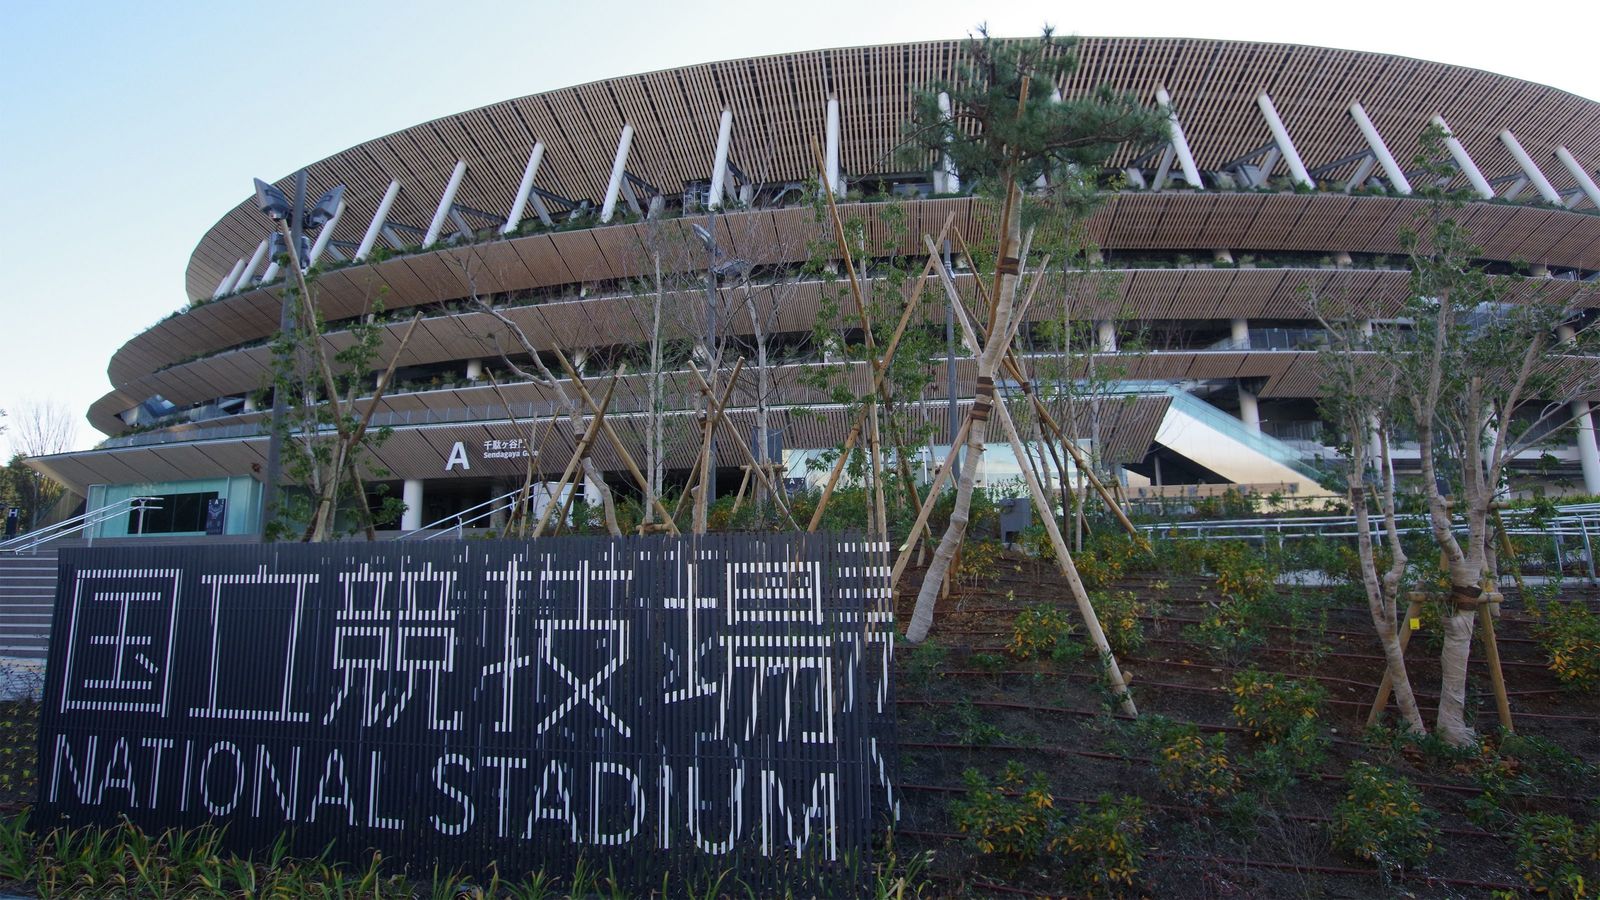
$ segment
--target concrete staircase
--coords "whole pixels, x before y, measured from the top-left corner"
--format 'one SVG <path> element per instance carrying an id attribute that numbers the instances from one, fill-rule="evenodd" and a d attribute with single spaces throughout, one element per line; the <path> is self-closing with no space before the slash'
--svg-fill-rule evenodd
<path id="1" fill-rule="evenodd" d="M 57 554 L 54 548 L 45 547 L 35 553 L 20 555 L 0 555 L 0 661 L 43 661 L 46 655 L 55 597 L 57 577 Z"/>

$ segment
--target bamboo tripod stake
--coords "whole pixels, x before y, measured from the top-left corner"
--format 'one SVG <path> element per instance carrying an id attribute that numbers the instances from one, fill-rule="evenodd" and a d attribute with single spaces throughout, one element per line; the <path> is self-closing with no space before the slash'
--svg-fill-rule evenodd
<path id="1" fill-rule="evenodd" d="M 1139 715 L 1132 696 L 1084 586 L 1061 533 L 1051 505 L 1031 467 L 1020 466 L 1022 474 L 1052 544 L 1058 568 L 1068 583 L 1092 641 L 1106 666 L 1107 675 L 1125 713 L 1131 716 Z M 1014 454 L 1022 458 L 1023 448 L 1019 433 L 1009 414 L 1003 394 L 996 392 L 993 398 L 993 410 L 1008 437 Z M 970 348 L 978 347 L 977 333 L 958 297 L 952 300 L 956 319 Z M 990 334 L 990 340 L 1014 340 L 1016 329 L 1025 315 L 1027 306 L 1026 302 L 1016 311 L 1010 323 L 999 323 L 994 327 L 1004 329 L 1004 335 Z M 951 287 L 950 279 L 944 278 L 947 290 Z"/>
<path id="2" fill-rule="evenodd" d="M 552 498 L 539 518 L 529 539 L 536 539 L 540 537 L 552 514 L 558 506 L 565 510 L 566 503 L 556 503 L 555 498 L 574 476 L 582 461 L 598 434 L 620 377 L 620 372 L 611 379 L 603 398 L 596 410 L 595 417 L 580 439 L 567 466 L 552 493 Z"/>
<path id="3" fill-rule="evenodd" d="M 1023 391 L 1029 398 L 1040 421 L 1050 430 L 1072 458 L 1075 465 L 1128 534 L 1139 544 L 1148 549 L 1148 540 L 1129 520 L 1120 503 L 1105 487 L 1074 442 L 1067 439 L 1063 430 L 1033 390 L 1031 382 L 1025 375 L 1012 349 L 1009 345 L 1002 363 L 1013 378 L 1017 380 Z M 971 253 L 960 232 L 956 230 L 953 234 L 961 255 L 967 260 L 968 267 L 976 271 Z M 988 304 L 983 282 L 979 278 L 976 282 L 979 301 Z M 953 285 L 947 285 L 947 292 L 952 292 Z"/>
<path id="4" fill-rule="evenodd" d="M 881 393 L 885 379 L 885 374 L 895 355 L 897 347 L 907 328 L 915 308 L 920 300 L 928 278 L 934 270 L 934 262 L 930 258 L 907 299 L 906 307 L 881 357 L 873 362 L 873 394 Z M 858 414 L 843 444 L 839 458 L 833 466 L 807 528 L 807 532 L 815 532 L 819 526 L 823 515 L 839 480 L 849 456 L 861 434 L 867 411 L 865 406 Z M 954 218 L 954 213 L 947 215 L 940 232 L 941 239 L 948 233 Z M 848 254 L 848 246 L 843 251 Z"/>

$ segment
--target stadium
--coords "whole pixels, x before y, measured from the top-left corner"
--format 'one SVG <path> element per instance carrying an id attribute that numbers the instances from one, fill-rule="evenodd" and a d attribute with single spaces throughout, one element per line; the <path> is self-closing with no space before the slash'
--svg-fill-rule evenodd
<path id="1" fill-rule="evenodd" d="M 575 450 L 550 385 L 519 378 L 535 354 L 561 349 L 586 377 L 617 380 L 610 418 L 643 461 L 653 419 L 691 430 L 703 402 L 692 369 L 727 374 L 745 360 L 715 452 L 721 492 L 735 489 L 754 434 L 793 485 L 808 477 L 807 461 L 843 443 L 852 418 L 838 392 L 868 393 L 871 373 L 816 336 L 837 318 L 838 278 L 815 202 L 819 173 L 859 232 L 865 278 L 891 289 L 900 259 L 921 267 L 923 240 L 948 222 L 976 245 L 992 215 L 949 165 L 909 168 L 898 150 L 917 90 L 953 74 L 962 44 L 955 41 L 824 50 L 695 65 L 534 94 L 420 124 L 305 165 L 312 197 L 343 184 L 343 202 L 308 249 L 328 343 L 337 349 L 381 302 L 382 359 L 394 354 L 413 312 L 422 313 L 372 421 L 393 431 L 374 459 L 407 509 L 393 530 L 440 527 L 520 485 L 531 465 L 553 477 Z M 1491 275 L 1546 298 L 1573 299 L 1600 274 L 1600 104 L 1542 85 L 1473 69 L 1395 56 L 1306 46 L 1181 39 L 1088 37 L 1079 40 L 1077 73 L 1054 91 L 1069 97 L 1104 85 L 1168 112 L 1172 139 L 1160 147 L 1121 147 L 1104 167 L 1105 201 L 1085 224 L 1111 288 L 1080 291 L 1067 271 L 1047 285 L 1031 317 L 1088 323 L 1089 356 L 1117 373 L 1106 399 L 1062 417 L 1130 498 L 1200 496 L 1226 487 L 1307 496 L 1326 494 L 1318 476 L 1335 452 L 1318 415 L 1320 327 L 1306 308 L 1305 290 L 1352 299 L 1375 328 L 1393 324 L 1410 288 L 1400 233 L 1421 209 L 1410 164 L 1430 123 L 1448 130 L 1457 186 L 1473 195 L 1460 216 Z M 208 504 L 225 499 L 226 516 L 208 531 L 241 538 L 260 533 L 273 337 L 280 320 L 285 273 L 269 255 L 274 223 L 247 197 L 200 236 L 184 276 L 186 306 L 125 342 L 107 366 L 112 389 L 87 412 L 106 439 L 98 448 L 28 461 L 102 510 L 142 497 L 160 498 L 159 511 L 102 517 L 92 534 L 206 536 Z M 936 460 L 974 386 L 973 359 L 945 343 L 946 312 L 937 303 L 919 323 L 924 379 L 901 413 L 922 425 L 918 460 Z M 1586 404 L 1519 467 L 1519 479 L 1600 494 L 1600 463 Z M 669 482 L 693 466 L 696 441 L 665 439 L 656 463 Z M 985 456 L 985 480 L 1002 480 L 1018 466 L 1003 443 Z M 675 347 L 655 392 L 648 369 L 652 341 Z M 626 486 L 619 454 L 597 443 L 594 459 Z"/>

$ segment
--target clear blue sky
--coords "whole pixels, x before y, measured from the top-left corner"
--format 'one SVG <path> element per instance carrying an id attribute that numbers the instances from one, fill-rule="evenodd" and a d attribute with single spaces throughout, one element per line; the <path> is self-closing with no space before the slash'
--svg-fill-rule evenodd
<path id="1" fill-rule="evenodd" d="M 998 34 L 1034 34 L 1044 21 L 1080 35 L 1144 34 L 1282 41 L 1395 53 L 1484 68 L 1600 99 L 1600 69 L 1569 26 L 1593 27 L 1576 2 L 1543 6 L 1531 20 L 1500 9 L 1496 22 L 1466 3 L 1447 10 L 1424 3 L 1299 4 L 956 2 L 876 3 L 805 0 L 798 2 L 437 2 L 227 3 L 0 0 L 0 257 L 5 317 L 0 339 L 0 409 L 28 400 L 59 400 L 79 414 L 108 389 L 105 363 L 123 341 L 185 303 L 182 274 L 200 234 L 248 193 L 251 176 L 274 178 L 359 142 L 438 116 L 520 95 L 625 73 L 725 58 L 825 47 L 961 36 L 982 20 Z M 87 447 L 102 437 L 80 419 L 79 443 Z"/>

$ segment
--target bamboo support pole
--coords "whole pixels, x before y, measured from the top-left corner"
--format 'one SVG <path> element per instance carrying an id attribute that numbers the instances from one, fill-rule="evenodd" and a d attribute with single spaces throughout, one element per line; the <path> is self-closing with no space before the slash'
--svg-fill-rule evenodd
<path id="1" fill-rule="evenodd" d="M 1083 618 L 1090 637 L 1105 666 L 1108 678 L 1124 712 L 1128 715 L 1137 717 L 1138 712 L 1126 682 L 1063 538 L 1049 501 L 1037 479 L 1029 469 L 1023 468 L 1022 473 L 1051 540 L 1059 570 L 1067 579 L 1080 614 Z M 1014 453 L 1022 453 L 1021 438 L 1010 416 L 1003 396 L 997 393 L 994 402 L 994 409 L 1009 438 Z"/>
<path id="2" fill-rule="evenodd" d="M 742 441 L 732 442 L 741 449 L 746 460 L 746 482 L 750 471 L 754 471 L 760 484 L 773 496 L 778 506 L 795 530 L 799 530 L 798 522 L 794 519 L 786 501 L 782 497 L 766 468 L 758 463 L 749 447 Z M 725 393 L 723 402 L 717 405 L 717 415 L 720 421 L 724 414 L 726 399 L 731 392 L 732 382 L 737 379 L 743 363 L 742 358 L 736 366 L 728 389 Z M 711 387 L 697 367 L 690 363 L 689 368 L 699 382 L 701 391 L 710 395 Z M 744 483 L 741 483 L 740 494 L 744 492 Z"/>
<path id="3" fill-rule="evenodd" d="M 906 542 L 901 547 L 899 556 L 892 570 L 890 580 L 891 587 L 896 583 L 908 564 L 912 550 L 917 545 L 921 531 L 925 528 L 943 484 L 953 469 L 954 463 L 970 428 L 970 418 L 965 416 L 950 449 L 930 485 L 929 490 L 921 505 L 918 516 L 911 528 Z"/>
<path id="4" fill-rule="evenodd" d="M 613 376 L 602 400 L 596 410 L 594 419 L 581 437 L 554 491 L 551 502 L 547 504 L 530 536 L 530 540 L 539 538 L 554 511 L 559 506 L 564 510 L 567 504 L 554 502 L 554 497 L 559 495 L 563 487 L 573 480 L 576 472 L 598 434 L 620 377 L 620 373 Z"/>
<path id="5" fill-rule="evenodd" d="M 1495 601 L 1480 602 L 1477 611 L 1479 623 L 1485 648 L 1485 655 L 1489 668 L 1491 682 L 1501 726 L 1509 733 L 1515 731 L 1494 627 L 1492 606 Z M 1497 599 L 1499 594 L 1493 594 Z"/>
<path id="6" fill-rule="evenodd" d="M 1369 713 L 1367 723 L 1368 727 L 1375 726 L 1386 709 L 1393 689 L 1392 677 L 1386 665 L 1372 708 Z M 1412 593 L 1406 615 L 1400 626 L 1398 641 L 1403 655 L 1413 633 L 1412 622 L 1420 621 L 1421 605 L 1420 595 Z"/>
<path id="7" fill-rule="evenodd" d="M 906 307 L 881 357 L 873 360 L 873 382 L 872 393 L 881 395 L 887 370 L 925 288 L 927 279 L 934 270 L 934 261 L 930 258 L 907 298 Z M 830 473 L 807 529 L 808 533 L 816 531 L 850 455 L 861 434 L 867 410 L 864 406 L 858 413 L 842 447 L 841 453 Z M 951 214 L 946 217 L 940 231 L 940 240 L 948 232 L 955 216 Z"/>
<path id="8" fill-rule="evenodd" d="M 685 504 L 699 484 L 710 476 L 710 444 L 723 411 L 741 373 L 745 361 L 742 357 L 737 360 L 719 401 L 702 377 L 700 390 L 709 398 L 705 425 L 695 467 L 693 468 L 676 505 L 676 512 L 681 515 Z"/>
<path id="9" fill-rule="evenodd" d="M 650 489 L 649 481 L 640 470 L 631 454 L 609 423 L 602 420 L 604 433 L 618 454 L 643 496 L 651 497 L 655 508 L 665 519 L 665 523 L 673 535 L 681 533 L 674 519 Z M 580 374 L 559 347 L 552 345 L 550 349 L 554 354 L 586 405 L 593 411 L 598 409 Z M 618 375 L 622 371 L 619 366 Z"/>

